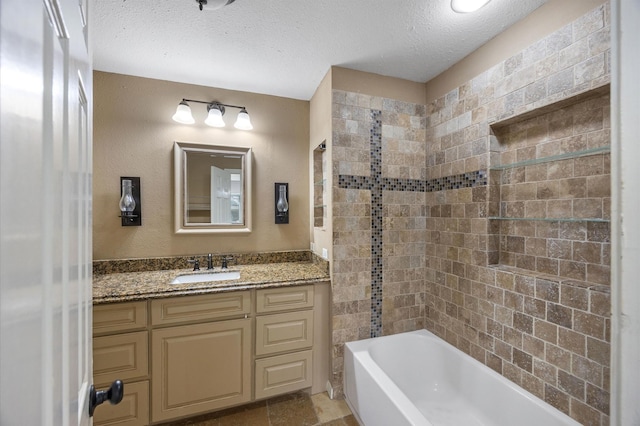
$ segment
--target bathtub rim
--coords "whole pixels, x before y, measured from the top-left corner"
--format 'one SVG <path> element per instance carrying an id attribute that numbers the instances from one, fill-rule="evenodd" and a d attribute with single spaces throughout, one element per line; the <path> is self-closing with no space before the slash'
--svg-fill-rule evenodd
<path id="1" fill-rule="evenodd" d="M 431 422 L 425 417 L 415 405 L 387 374 L 380 367 L 371 357 L 368 351 L 368 347 L 378 338 L 371 338 L 355 341 L 345 343 L 344 361 L 345 369 L 347 364 L 352 362 L 350 358 L 352 357 L 367 364 L 367 367 L 373 368 L 375 374 L 367 376 L 386 394 L 391 393 L 393 397 L 387 399 L 394 407 L 399 415 L 402 416 L 408 425 L 433 426 Z M 360 412 L 355 405 L 357 402 L 353 401 L 348 397 L 350 388 L 347 375 L 345 370 L 343 381 L 343 385 L 345 401 L 361 426 L 365 424 L 364 420 L 360 416 Z"/>
<path id="2" fill-rule="evenodd" d="M 543 410 L 562 421 L 568 426 L 580 426 L 580 423 L 571 417 L 504 376 L 468 354 L 462 351 L 428 330 L 418 330 L 359 340 L 345 343 L 344 384 L 344 395 L 350 408 L 358 420 L 363 424 L 347 397 L 347 377 L 346 370 L 348 353 L 358 359 L 368 359 L 370 363 L 384 379 L 374 377 L 373 379 L 378 384 L 382 383 L 392 389 L 400 393 L 402 402 L 409 404 L 419 415 L 412 414 L 405 417 L 413 424 L 419 424 L 432 425 L 414 404 L 385 372 L 373 359 L 370 355 L 368 349 L 371 345 L 382 339 L 392 340 L 407 337 L 398 337 L 401 336 L 414 335 L 433 340 L 440 344 L 444 344 L 449 349 L 455 351 L 456 355 L 463 357 L 468 362 L 481 368 L 485 373 L 494 378 L 529 400 Z M 425 419 L 426 423 L 415 423 L 410 419 Z M 398 404 L 392 400 L 393 404 L 399 409 Z"/>

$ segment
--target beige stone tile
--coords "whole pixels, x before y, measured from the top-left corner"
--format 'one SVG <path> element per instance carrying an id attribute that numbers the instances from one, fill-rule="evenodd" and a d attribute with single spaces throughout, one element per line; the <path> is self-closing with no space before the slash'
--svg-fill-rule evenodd
<path id="1" fill-rule="evenodd" d="M 548 384 L 545 384 L 544 397 L 545 402 L 546 402 L 563 412 L 568 413 L 570 405 L 570 398 L 567 394 Z"/>
<path id="2" fill-rule="evenodd" d="M 545 321 L 536 319 L 534 322 L 534 336 L 538 338 L 554 344 L 557 343 L 558 327 L 557 325 L 549 323 Z"/>
<path id="3" fill-rule="evenodd" d="M 588 336 L 594 337 L 601 340 L 604 340 L 605 334 L 605 321 L 603 317 L 586 313 L 576 310 L 574 313 L 574 330 L 579 333 L 582 333 Z"/>
<path id="4" fill-rule="evenodd" d="M 548 344 L 545 349 L 545 360 L 549 363 L 557 367 L 566 371 L 570 371 L 571 365 L 571 359 L 572 357 L 570 352 L 559 347 L 552 345 Z"/>
<path id="5" fill-rule="evenodd" d="M 267 409 L 266 405 L 262 405 L 245 410 L 241 410 L 235 413 L 223 416 L 219 418 L 219 426 L 270 426 Z"/>
<path id="6" fill-rule="evenodd" d="M 600 414 L 597 410 L 574 398 L 571 398 L 570 405 L 570 414 L 572 418 L 573 418 L 581 424 L 587 426 L 598 426 L 601 424 L 600 419 Z"/>
<path id="7" fill-rule="evenodd" d="M 323 423 L 342 418 L 351 414 L 351 412 L 344 399 L 331 400 L 326 393 L 322 392 L 311 396 L 312 403 L 319 422 Z"/>
<path id="8" fill-rule="evenodd" d="M 577 262 L 566 260 L 559 260 L 559 275 L 563 277 L 573 278 L 579 280 L 586 280 L 586 263 Z"/>
<path id="9" fill-rule="evenodd" d="M 301 426 L 312 426 L 318 423 L 318 419 L 315 412 L 310 396 L 302 391 L 297 393 L 284 395 L 268 400 L 267 404 L 269 420 L 271 426 L 289 426 L 294 424 Z"/>

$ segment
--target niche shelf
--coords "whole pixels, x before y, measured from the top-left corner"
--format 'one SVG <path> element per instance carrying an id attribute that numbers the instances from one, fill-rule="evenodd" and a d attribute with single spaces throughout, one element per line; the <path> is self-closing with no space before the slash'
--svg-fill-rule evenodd
<path id="1" fill-rule="evenodd" d="M 610 145 L 599 147 L 584 150 L 565 153 L 552 156 L 544 157 L 516 162 L 502 165 L 496 165 L 489 168 L 490 171 L 499 171 L 519 167 L 529 166 L 539 164 L 556 161 L 570 159 L 605 153 L 610 153 Z"/>
<path id="2" fill-rule="evenodd" d="M 610 220 L 606 219 L 596 218 L 567 218 L 569 217 L 561 218 L 530 218 L 508 217 L 499 217 L 496 216 L 487 218 L 490 220 L 519 221 L 528 221 L 551 222 L 562 222 L 577 223 L 581 222 L 604 223 L 610 223 Z"/>
<path id="3" fill-rule="evenodd" d="M 611 152 L 609 128 L 609 84 L 544 105 L 528 105 L 525 110 L 510 111 L 491 123 L 488 196 L 488 264 L 501 268 L 511 268 L 526 276 L 549 275 L 561 280 L 573 280 L 605 284 L 609 266 L 610 192 L 607 188 L 609 170 L 606 161 Z"/>

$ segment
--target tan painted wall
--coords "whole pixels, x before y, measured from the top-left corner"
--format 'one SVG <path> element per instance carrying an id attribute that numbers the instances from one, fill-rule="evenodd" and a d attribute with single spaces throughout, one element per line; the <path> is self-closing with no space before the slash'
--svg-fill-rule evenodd
<path id="1" fill-rule="evenodd" d="M 100 72 L 94 72 L 94 173 L 93 198 L 93 255 L 95 260 L 217 253 L 255 252 L 308 249 L 310 244 L 309 181 L 309 102 L 297 100 Z M 200 235 L 175 235 L 173 227 L 173 144 L 176 140 L 236 146 L 251 146 L 254 152 L 253 173 L 253 233 L 244 236 Z M 190 105 L 197 123 L 189 127 L 170 120 L 181 98 L 218 101 L 229 104 L 247 106 L 255 129 L 248 132 L 236 130 L 232 125 L 238 110 L 229 109 L 225 117 L 228 124 L 223 130 L 203 125 L 207 107 L 197 104 Z M 119 176 L 141 176 L 143 223 L 142 227 L 122 227 L 118 218 Z M 289 182 L 291 216 L 289 225 L 274 225 L 274 182 Z"/>
<path id="2" fill-rule="evenodd" d="M 332 111 L 332 93 L 331 89 L 332 83 L 332 74 L 330 70 L 324 78 L 310 101 L 310 143 L 309 147 L 310 151 L 309 156 L 310 160 L 310 182 L 313 186 L 313 167 L 311 162 L 313 158 L 313 150 L 325 140 L 327 144 L 327 149 L 324 154 L 327 160 L 327 165 L 331 168 L 332 142 L 332 123 L 331 119 Z M 315 227 L 311 227 L 311 241 L 314 242 L 314 251 L 317 255 L 322 256 L 322 249 L 326 248 L 328 252 L 328 258 L 332 259 L 332 212 L 330 200 L 324 200 L 327 202 L 326 217 L 323 228 Z M 326 184 L 328 188 L 332 188 L 332 174 L 329 170 L 327 174 L 327 180 Z M 327 197 L 331 198 L 331 189 L 326 192 Z M 310 204 L 313 204 L 312 196 Z M 313 191 L 312 187 L 309 191 Z M 313 223 L 312 219 L 309 220 Z"/>
<path id="3" fill-rule="evenodd" d="M 402 101 L 412 103 L 418 103 L 423 104 L 425 101 L 425 84 L 397 78 L 343 68 L 334 66 L 331 70 L 332 72 L 332 89 L 364 94 Z"/>
<path id="4" fill-rule="evenodd" d="M 428 103 L 461 85 L 495 65 L 521 51 L 530 45 L 577 19 L 596 7 L 606 2 L 608 0 L 549 0 L 545 4 L 517 23 L 504 31 L 441 74 L 426 83 L 426 95 L 425 102 Z"/>

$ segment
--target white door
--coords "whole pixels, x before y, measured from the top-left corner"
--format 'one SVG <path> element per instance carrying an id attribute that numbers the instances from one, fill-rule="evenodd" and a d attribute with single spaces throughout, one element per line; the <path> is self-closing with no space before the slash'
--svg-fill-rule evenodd
<path id="1" fill-rule="evenodd" d="M 91 149 L 92 79 L 88 48 L 86 0 L 1 0 L 0 5 L 0 384 L 0 425 L 90 425 L 87 402 L 92 373 L 91 328 L 91 269 L 92 257 L 91 220 L 92 154 Z"/>
<path id="2" fill-rule="evenodd" d="M 211 167 L 211 224 L 226 224 L 231 223 L 231 173 L 227 170 L 212 166 Z"/>

